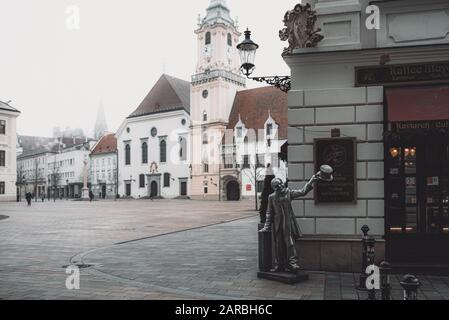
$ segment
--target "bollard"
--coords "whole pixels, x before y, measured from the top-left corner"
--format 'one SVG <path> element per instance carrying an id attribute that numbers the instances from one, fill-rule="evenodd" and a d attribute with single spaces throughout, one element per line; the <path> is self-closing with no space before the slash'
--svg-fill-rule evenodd
<path id="1" fill-rule="evenodd" d="M 391 291 L 390 276 L 392 268 L 391 267 L 389 263 L 385 261 L 383 261 L 380 265 L 379 269 L 380 271 L 380 275 L 381 295 L 381 300 L 391 300 Z"/>
<path id="2" fill-rule="evenodd" d="M 405 275 L 400 283 L 400 284 L 403 288 L 404 296 L 404 300 L 418 300 L 418 288 L 422 286 L 420 282 L 415 276 L 411 275 L 407 274 L 409 275 Z"/>
<path id="3" fill-rule="evenodd" d="M 369 266 L 374 265 L 375 259 L 375 239 L 371 237 L 369 237 L 366 241 L 366 248 L 367 246 L 366 254 L 367 266 Z M 376 289 L 374 288 L 368 291 L 368 299 L 371 300 L 376 300 Z M 365 283 L 365 288 L 366 286 L 366 281 Z M 366 269 L 365 272 L 366 274 Z"/>
<path id="4" fill-rule="evenodd" d="M 366 290 L 366 281 L 368 277 L 366 270 L 368 266 L 374 264 L 375 252 L 375 238 L 368 236 L 369 228 L 366 224 L 361 229 L 363 234 L 362 241 L 362 269 L 359 278 L 359 283 L 358 290 Z"/>

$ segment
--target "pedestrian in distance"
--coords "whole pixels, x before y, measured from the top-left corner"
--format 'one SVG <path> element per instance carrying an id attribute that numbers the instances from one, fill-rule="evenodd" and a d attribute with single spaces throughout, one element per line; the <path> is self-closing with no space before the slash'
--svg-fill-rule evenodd
<path id="1" fill-rule="evenodd" d="M 29 192 L 27 192 L 25 197 L 27 202 L 28 206 L 31 206 L 32 194 Z"/>

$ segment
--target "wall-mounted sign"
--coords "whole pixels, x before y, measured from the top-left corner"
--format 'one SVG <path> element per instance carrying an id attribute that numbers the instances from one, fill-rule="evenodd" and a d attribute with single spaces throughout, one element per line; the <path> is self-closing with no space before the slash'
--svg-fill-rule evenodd
<path id="1" fill-rule="evenodd" d="M 356 87 L 365 86 L 376 86 L 392 84 L 399 84 L 411 82 L 423 82 L 423 83 L 431 81 L 449 81 L 449 62 L 437 62 L 433 63 L 424 63 L 410 64 L 392 65 L 378 66 L 356 67 L 355 70 L 356 77 L 355 82 Z"/>
<path id="2" fill-rule="evenodd" d="M 246 187 L 246 191 L 251 191 L 252 189 L 252 185 L 251 184 L 247 184 Z"/>
<path id="3" fill-rule="evenodd" d="M 357 199 L 356 190 L 356 138 L 332 138 L 330 139 L 315 139 L 315 170 L 317 173 L 322 165 L 330 165 L 334 170 L 334 180 L 330 182 L 319 181 L 315 189 L 315 199 L 316 203 L 344 203 L 351 202 L 355 203 Z"/>

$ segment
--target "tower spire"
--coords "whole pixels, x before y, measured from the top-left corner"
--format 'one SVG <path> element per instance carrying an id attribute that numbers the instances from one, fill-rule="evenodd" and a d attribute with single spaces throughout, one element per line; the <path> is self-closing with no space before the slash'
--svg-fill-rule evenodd
<path id="1" fill-rule="evenodd" d="M 105 114 L 102 101 L 100 101 L 100 102 L 97 113 L 97 119 L 96 119 L 94 131 L 95 139 L 98 140 L 106 133 L 108 129 L 107 127 Z"/>

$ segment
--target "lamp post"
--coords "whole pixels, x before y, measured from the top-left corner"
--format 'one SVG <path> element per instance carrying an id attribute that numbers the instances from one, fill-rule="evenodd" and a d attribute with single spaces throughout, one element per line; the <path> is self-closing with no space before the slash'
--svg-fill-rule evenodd
<path id="1" fill-rule="evenodd" d="M 241 43 L 236 46 L 239 52 L 242 65 L 241 64 L 240 71 L 249 79 L 254 80 L 260 82 L 265 82 L 276 87 L 285 92 L 288 92 L 291 88 L 291 76 L 272 76 L 250 77 L 255 69 L 255 59 L 257 50 L 260 46 L 251 40 L 251 31 L 247 29 L 244 33 L 245 39 Z"/>

